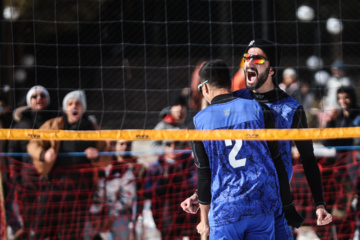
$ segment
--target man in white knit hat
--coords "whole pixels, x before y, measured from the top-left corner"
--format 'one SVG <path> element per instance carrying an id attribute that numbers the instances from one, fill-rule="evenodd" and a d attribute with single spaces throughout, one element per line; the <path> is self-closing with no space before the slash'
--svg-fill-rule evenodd
<path id="1" fill-rule="evenodd" d="M 37 86 L 33 86 L 28 92 L 26 96 L 27 107 L 28 106 L 34 110 L 41 110 L 49 106 L 50 102 L 50 97 L 48 92 L 47 89 L 40 85 L 35 85 Z"/>
<path id="2" fill-rule="evenodd" d="M 83 239 L 84 228 L 95 185 L 95 177 L 94 166 L 99 166 L 99 162 L 111 162 L 111 156 L 100 156 L 98 152 L 108 151 L 108 144 L 104 141 L 75 141 L 73 140 L 61 141 L 55 140 L 31 140 L 28 145 L 27 149 L 33 161 L 37 172 L 44 178 L 48 180 L 48 184 L 44 185 L 39 197 L 39 202 L 36 214 L 41 215 L 40 220 L 34 225 L 35 239 L 42 239 L 48 238 L 52 239 L 57 237 L 61 239 Z M 85 113 L 87 108 L 85 92 L 80 90 L 76 90 L 68 93 L 63 100 L 63 115 L 47 121 L 39 128 L 43 130 L 51 130 L 55 131 L 60 130 L 96 130 L 99 128 L 88 117 Z M 74 153 L 84 152 L 81 156 Z M 56 196 L 67 196 L 63 198 Z M 55 206 L 62 206 L 60 209 Z"/>
<path id="3" fill-rule="evenodd" d="M 81 119 L 83 115 L 86 111 L 87 105 L 86 99 L 85 92 L 81 90 L 77 90 L 69 93 L 64 97 L 62 107 L 63 105 L 63 110 L 65 113 L 67 117 L 68 122 L 71 124 L 77 122 Z"/>

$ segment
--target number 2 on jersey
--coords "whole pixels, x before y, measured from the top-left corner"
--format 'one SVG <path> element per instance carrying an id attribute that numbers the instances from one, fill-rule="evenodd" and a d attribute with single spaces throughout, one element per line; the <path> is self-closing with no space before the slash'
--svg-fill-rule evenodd
<path id="1" fill-rule="evenodd" d="M 235 144 L 231 150 L 229 154 L 229 161 L 230 165 L 234 168 L 242 167 L 245 166 L 246 162 L 246 158 L 236 159 L 236 156 L 239 152 L 242 146 L 242 141 L 241 139 L 237 139 L 236 141 L 235 139 Z M 225 140 L 225 145 L 227 146 L 231 146 L 233 145 L 232 140 L 227 140 L 229 139 Z"/>

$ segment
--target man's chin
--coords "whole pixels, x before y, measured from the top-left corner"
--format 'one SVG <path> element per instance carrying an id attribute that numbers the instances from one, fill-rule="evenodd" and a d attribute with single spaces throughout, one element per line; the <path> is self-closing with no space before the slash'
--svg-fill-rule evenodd
<path id="1" fill-rule="evenodd" d="M 80 119 L 80 117 L 78 116 L 71 116 L 69 123 L 75 123 L 79 121 Z"/>
<path id="2" fill-rule="evenodd" d="M 37 110 L 44 110 L 42 109 L 46 108 L 46 106 L 41 104 L 37 104 L 36 107 Z"/>
<path id="3" fill-rule="evenodd" d="M 250 90 L 254 90 L 256 86 L 255 84 L 246 84 L 246 88 Z"/>

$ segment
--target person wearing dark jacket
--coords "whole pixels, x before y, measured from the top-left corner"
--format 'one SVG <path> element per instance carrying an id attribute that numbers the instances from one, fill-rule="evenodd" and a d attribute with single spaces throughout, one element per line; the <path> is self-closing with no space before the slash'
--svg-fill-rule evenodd
<path id="1" fill-rule="evenodd" d="M 42 178 L 41 191 L 39 198 L 39 202 L 36 214 L 38 218 L 34 227 L 35 239 L 55 238 L 58 239 L 82 239 L 85 223 L 87 219 L 96 181 L 96 167 L 102 163 L 111 161 L 111 156 L 99 156 L 99 152 L 108 151 L 110 145 L 103 141 L 60 141 L 55 140 L 31 140 L 28 145 L 27 149 L 33 161 L 35 168 Z M 89 119 L 85 113 L 86 109 L 86 99 L 84 91 L 72 91 L 65 96 L 63 102 L 63 115 L 46 121 L 39 129 L 44 130 L 98 130 L 97 125 Z M 65 153 L 84 152 L 84 155 L 64 155 Z"/>
<path id="2" fill-rule="evenodd" d="M 357 103 L 357 99 L 356 92 L 354 88 L 350 86 L 346 87 L 340 87 L 337 91 L 337 101 L 341 109 L 335 109 L 329 117 L 328 121 L 325 128 L 335 128 L 350 127 L 354 127 L 356 124 L 355 118 L 360 115 L 360 109 Z M 323 140 L 322 142 L 325 146 L 329 147 L 338 146 L 354 146 L 354 139 L 350 138 L 351 139 L 331 139 Z M 336 153 L 340 153 L 350 151 L 347 149 L 338 149 Z"/>
<path id="3" fill-rule="evenodd" d="M 30 229 L 30 223 L 34 221 L 32 217 L 34 214 L 34 203 L 36 200 L 36 194 L 39 189 L 38 180 L 39 180 L 39 176 L 33 166 L 31 158 L 25 155 L 23 156 L 14 157 L 7 160 L 11 168 L 10 174 L 11 181 L 16 189 L 15 197 L 19 206 L 20 213 L 23 224 L 22 228 L 14 234 L 16 239 L 27 239 Z M 47 89 L 40 85 L 35 85 L 27 92 L 26 99 L 27 105 L 15 109 L 13 116 L 14 121 L 16 122 L 13 128 L 20 129 L 37 129 L 47 120 L 53 117 L 52 111 L 48 110 L 50 103 L 50 97 Z M 26 140 L 14 140 L 8 142 L 7 153 L 26 153 L 28 141 Z"/>
<path id="4" fill-rule="evenodd" d="M 154 128 L 155 130 L 166 129 L 184 129 L 185 127 L 184 122 L 186 117 L 187 105 L 186 99 L 181 95 L 179 94 L 180 95 L 175 95 L 172 99 L 170 106 L 169 106 L 165 108 L 160 112 L 159 116 L 161 119 L 158 123 Z M 164 150 L 165 145 L 165 141 L 157 140 L 151 143 L 153 150 L 157 150 L 159 151 Z"/>

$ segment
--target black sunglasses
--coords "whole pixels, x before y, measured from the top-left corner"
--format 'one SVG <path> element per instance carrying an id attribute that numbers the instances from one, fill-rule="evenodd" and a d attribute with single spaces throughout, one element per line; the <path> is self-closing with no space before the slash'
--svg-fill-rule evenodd
<path id="1" fill-rule="evenodd" d="M 32 95 L 31 98 L 36 99 L 39 95 L 40 97 L 41 98 L 46 98 L 46 95 L 43 93 L 39 93 L 41 94 Z"/>

